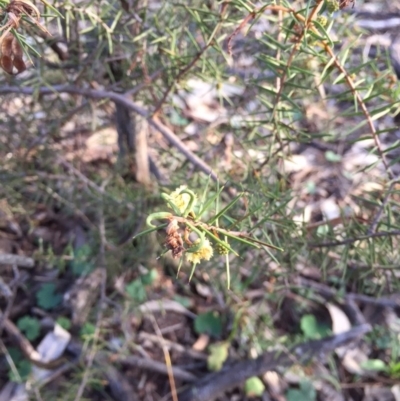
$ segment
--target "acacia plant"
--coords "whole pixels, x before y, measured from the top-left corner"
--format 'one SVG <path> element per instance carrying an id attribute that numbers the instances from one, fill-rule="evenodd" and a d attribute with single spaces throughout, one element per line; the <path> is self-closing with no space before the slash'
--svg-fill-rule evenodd
<path id="1" fill-rule="evenodd" d="M 258 326 L 240 315 L 234 329 L 243 331 L 243 348 L 260 350 L 282 340 L 272 321 L 284 309 L 282 299 L 302 297 L 323 303 L 295 279 L 306 272 L 334 288 L 332 297 L 351 291 L 365 295 L 399 291 L 399 281 L 390 278 L 398 264 L 398 169 L 399 145 L 392 134 L 399 95 L 387 48 L 365 39 L 368 34 L 357 27 L 357 3 L 350 0 L 274 0 L 269 2 L 182 0 L 44 0 L 32 3 L 27 0 L 0 1 L 3 17 L 0 24 L 0 94 L 4 97 L 0 105 L 0 197 L 8 200 L 19 215 L 30 216 L 44 206 L 78 221 L 90 235 L 89 247 L 72 250 L 101 257 L 114 275 L 157 262 L 166 253 L 182 261 L 182 265 L 172 265 L 174 279 L 205 280 L 224 294 L 239 316 L 246 290 L 255 288 L 275 307 L 276 313 L 264 313 Z M 26 218 L 27 232 L 34 232 L 36 221 Z M 97 140 L 101 134 L 111 140 L 105 145 Z M 267 340 L 263 334 L 266 325 L 273 333 Z M 235 295 L 227 291 L 226 282 Z"/>

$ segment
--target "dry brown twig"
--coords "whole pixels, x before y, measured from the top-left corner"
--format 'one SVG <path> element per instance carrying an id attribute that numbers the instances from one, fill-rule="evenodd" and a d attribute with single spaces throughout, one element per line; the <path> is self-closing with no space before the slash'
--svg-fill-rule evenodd
<path id="1" fill-rule="evenodd" d="M 381 218 L 384 210 L 388 203 L 389 203 L 390 197 L 392 194 L 393 189 L 396 183 L 398 183 L 398 180 L 393 180 L 390 184 L 383 199 L 381 204 L 378 209 L 374 217 L 371 222 L 369 229 L 368 227 L 367 235 L 373 234 L 375 232 Z"/>
<path id="2" fill-rule="evenodd" d="M 48 362 L 43 362 L 41 356 L 35 349 L 30 342 L 21 332 L 18 328 L 12 321 L 7 318 L 5 318 L 3 323 L 4 329 L 8 334 L 15 342 L 25 357 L 34 365 L 44 369 L 53 369 L 58 367 L 64 363 L 64 358 L 62 357 L 52 361 Z M 3 313 L 2 315 L 0 311 L 0 318 L 3 318 Z"/>
<path id="3" fill-rule="evenodd" d="M 156 320 L 153 314 L 149 312 L 148 316 L 152 323 L 154 329 L 157 335 L 160 339 L 165 360 L 166 367 L 171 390 L 172 400 L 174 401 L 178 401 L 177 391 L 175 382 L 175 378 L 171 358 L 170 353 L 167 346 L 161 341 L 164 339 L 160 329 Z"/>
<path id="4" fill-rule="evenodd" d="M 153 344 L 162 346 L 164 345 L 171 349 L 180 353 L 186 354 L 194 359 L 203 360 L 207 360 L 207 355 L 201 352 L 196 351 L 191 348 L 183 346 L 182 344 L 165 339 L 153 334 L 146 332 L 141 331 L 138 335 L 138 339 L 142 341 L 148 341 Z"/>

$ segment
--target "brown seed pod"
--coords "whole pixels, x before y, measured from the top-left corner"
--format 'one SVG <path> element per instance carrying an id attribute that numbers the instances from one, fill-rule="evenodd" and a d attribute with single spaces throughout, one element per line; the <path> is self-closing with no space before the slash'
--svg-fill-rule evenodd
<path id="1" fill-rule="evenodd" d="M 3 38 L 1 42 L 0 49 L 0 66 L 6 73 L 11 74 L 17 74 L 22 72 L 26 70 L 26 65 L 23 59 L 23 51 L 21 46 L 17 39 L 11 33 L 7 33 Z M 16 72 L 13 71 L 15 66 Z"/>
<path id="2" fill-rule="evenodd" d="M 12 34 L 8 33 L 3 39 L 1 43 L 0 50 L 1 55 L 3 56 L 7 56 L 11 57 L 13 53 L 13 42 L 15 38 L 14 37 Z"/>
<path id="3" fill-rule="evenodd" d="M 178 233 L 179 227 L 178 222 L 175 220 L 171 220 L 166 229 L 167 236 L 165 242 L 165 246 L 172 251 L 173 258 L 180 258 L 182 255 L 184 249 L 183 245 L 183 241 L 181 236 L 179 232 Z"/>
<path id="4" fill-rule="evenodd" d="M 23 14 L 31 16 L 34 19 L 39 20 L 40 16 L 40 13 L 36 6 L 30 2 L 26 0 L 12 0 L 6 8 L 5 11 L 8 13 L 12 13 L 19 17 Z"/>
<path id="5" fill-rule="evenodd" d="M 13 61 L 11 57 L 9 56 L 1 56 L 0 61 L 1 68 L 7 73 L 10 74 L 12 74 L 13 70 Z"/>
<path id="6" fill-rule="evenodd" d="M 27 67 L 25 63 L 22 58 L 14 58 L 14 63 L 13 61 L 14 66 L 17 70 L 17 74 L 21 73 L 26 70 Z"/>

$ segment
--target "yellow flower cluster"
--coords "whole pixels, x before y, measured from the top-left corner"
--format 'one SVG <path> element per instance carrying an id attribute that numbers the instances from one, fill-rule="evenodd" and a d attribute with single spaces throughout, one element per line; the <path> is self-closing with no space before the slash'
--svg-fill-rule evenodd
<path id="1" fill-rule="evenodd" d="M 190 195 L 186 193 L 180 193 L 188 188 L 187 187 L 186 185 L 182 185 L 170 194 L 170 201 L 178 208 L 181 213 L 184 213 L 189 204 L 189 203 L 191 199 Z"/>
<path id="2" fill-rule="evenodd" d="M 194 252 L 186 252 L 186 258 L 188 262 L 193 262 L 191 263 L 197 264 L 202 260 L 210 260 L 213 255 L 213 249 L 208 239 L 204 239 L 203 244 L 201 248 Z M 200 238 L 195 241 L 195 244 L 198 244 L 200 242 Z"/>

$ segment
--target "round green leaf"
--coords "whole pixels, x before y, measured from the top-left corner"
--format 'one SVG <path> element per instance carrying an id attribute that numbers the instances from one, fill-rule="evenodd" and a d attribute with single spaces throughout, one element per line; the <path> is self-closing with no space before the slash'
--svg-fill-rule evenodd
<path id="1" fill-rule="evenodd" d="M 265 389 L 265 387 L 262 381 L 257 377 L 250 377 L 245 383 L 245 387 L 244 389 L 247 397 L 260 397 L 263 393 Z"/>
<path id="2" fill-rule="evenodd" d="M 222 333 L 222 322 L 220 317 L 218 313 L 210 311 L 202 314 L 199 314 L 196 318 L 194 322 L 194 328 L 197 334 L 208 334 L 215 337 L 219 337 Z"/>
<path id="3" fill-rule="evenodd" d="M 19 319 L 17 323 L 17 327 L 24 333 L 26 337 L 29 341 L 33 341 L 39 336 L 40 330 L 40 323 L 38 319 L 28 316 L 23 316 L 23 317 Z"/>

